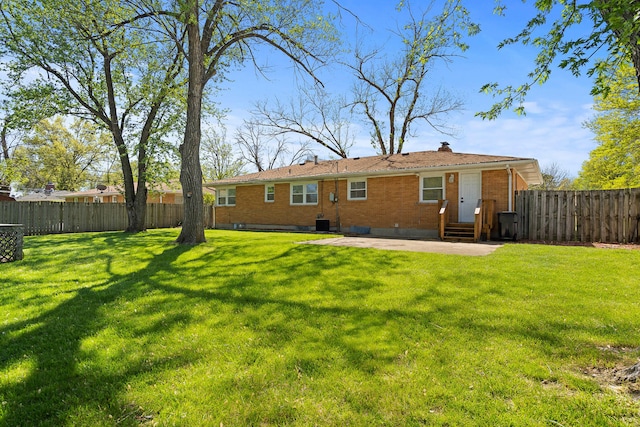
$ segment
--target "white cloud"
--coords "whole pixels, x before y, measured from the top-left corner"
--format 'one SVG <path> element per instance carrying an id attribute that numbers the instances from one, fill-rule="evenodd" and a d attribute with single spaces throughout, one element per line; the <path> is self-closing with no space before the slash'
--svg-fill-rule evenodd
<path id="1" fill-rule="evenodd" d="M 463 124 L 464 134 L 459 140 L 453 143 L 454 150 L 472 152 L 483 154 L 510 155 L 520 157 L 530 157 L 538 159 L 542 167 L 555 162 L 574 176 L 579 172 L 582 162 L 588 158 L 589 153 L 595 146 L 592 140 L 592 134 L 582 126 L 582 122 L 589 116 L 585 107 L 574 111 L 565 105 L 549 105 L 544 108 L 537 104 L 537 113 L 517 118 L 500 118 L 494 121 L 485 121 L 475 118 L 470 118 Z"/>
<path id="2" fill-rule="evenodd" d="M 544 111 L 537 102 L 524 102 L 523 105 L 527 114 L 529 115 L 534 114 L 542 114 Z"/>

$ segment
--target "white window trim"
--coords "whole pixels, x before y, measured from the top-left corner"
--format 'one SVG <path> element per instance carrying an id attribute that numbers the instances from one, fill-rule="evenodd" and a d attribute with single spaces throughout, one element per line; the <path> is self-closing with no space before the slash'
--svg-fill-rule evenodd
<path id="1" fill-rule="evenodd" d="M 318 205 L 318 201 L 320 196 L 319 192 L 320 192 L 318 181 L 306 181 L 304 182 L 294 182 L 290 183 L 290 205 L 295 206 L 301 206 L 308 205 L 306 206 L 314 205 Z M 293 192 L 293 186 L 299 186 L 303 186 L 303 203 L 294 203 L 293 200 L 294 193 Z M 306 190 L 308 184 L 314 184 L 316 187 L 316 202 L 310 203 L 306 201 L 308 194 Z"/>
<path id="2" fill-rule="evenodd" d="M 441 178 L 442 182 L 442 199 L 446 199 L 446 174 L 425 174 L 420 176 L 420 192 L 419 197 L 420 203 L 438 203 L 439 200 L 423 200 L 424 188 L 424 178 L 433 178 L 437 177 Z"/>
<path id="3" fill-rule="evenodd" d="M 265 184 L 264 191 L 265 189 L 264 195 L 264 199 L 265 203 L 274 203 L 275 199 L 275 184 Z M 268 189 L 269 187 L 273 187 L 273 200 L 269 200 L 268 197 Z"/>
<path id="4" fill-rule="evenodd" d="M 347 199 L 349 200 L 358 201 L 367 200 L 368 196 L 368 185 L 367 178 L 352 178 L 347 180 Z M 364 182 L 365 184 L 364 190 L 365 192 L 365 197 L 352 197 L 351 194 L 352 189 L 351 188 L 351 183 L 354 182 Z M 358 190 L 354 190 L 357 191 L 361 191 L 362 189 Z"/>
<path id="5" fill-rule="evenodd" d="M 216 206 L 234 206 L 237 204 L 229 204 L 228 201 L 229 196 L 228 193 L 229 190 L 236 190 L 236 187 L 223 187 L 223 188 L 216 189 L 220 192 L 216 194 Z M 225 198 L 224 196 L 225 202 L 222 204 L 220 204 L 220 195 L 223 191 L 227 192 Z M 236 202 L 237 200 L 237 190 L 236 192 Z"/>

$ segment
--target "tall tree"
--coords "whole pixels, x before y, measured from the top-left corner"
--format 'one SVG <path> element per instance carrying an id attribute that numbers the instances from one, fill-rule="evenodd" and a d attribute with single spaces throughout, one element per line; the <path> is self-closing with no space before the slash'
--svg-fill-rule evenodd
<path id="1" fill-rule="evenodd" d="M 531 186 L 528 188 L 531 190 L 570 190 L 573 186 L 573 180 L 570 178 L 568 170 L 563 169 L 558 163 L 554 162 L 543 167 L 541 172 L 542 174 L 543 180 L 542 184 Z"/>
<path id="2" fill-rule="evenodd" d="M 155 16 L 158 23 L 174 37 L 177 46 L 182 49 L 181 33 L 174 32 L 176 21 L 186 27 L 187 43 L 184 53 L 188 63 L 188 89 L 185 134 L 179 149 L 181 156 L 181 181 L 184 194 L 184 222 L 176 242 L 184 244 L 196 244 L 205 241 L 202 183 L 203 179 L 200 161 L 201 125 L 202 104 L 205 87 L 211 80 L 224 77 L 224 71 L 230 65 L 237 65 L 249 61 L 256 65 L 256 49 L 260 46 L 266 46 L 286 56 L 306 74 L 314 75 L 314 63 L 331 53 L 326 42 L 335 40 L 333 27 L 330 20 L 323 15 L 323 2 L 315 0 L 238 0 L 233 2 L 224 0 L 181 0 L 174 2 L 159 2 L 141 11 L 141 16 Z"/>
<path id="3" fill-rule="evenodd" d="M 251 165 L 259 171 L 269 170 L 279 166 L 290 165 L 299 162 L 313 153 L 309 146 L 309 142 L 302 142 L 294 149 L 285 136 L 277 132 L 274 134 L 269 128 L 257 123 L 249 121 L 245 121 L 242 127 L 237 129 L 235 137 L 236 144 L 240 150 L 242 158 L 247 165 Z"/>
<path id="4" fill-rule="evenodd" d="M 22 170 L 24 179 L 22 183 L 29 188 L 42 188 L 48 183 L 54 183 L 57 189 L 76 191 L 83 186 L 94 185 L 99 175 L 100 164 L 109 156 L 109 134 L 92 123 L 77 119 L 68 130 L 61 117 L 57 117 L 53 120 L 44 120 L 36 125 L 32 134 L 25 139 L 24 144 L 16 149 L 13 160 Z"/>
<path id="5" fill-rule="evenodd" d="M 239 175 L 243 173 L 244 162 L 235 155 L 233 145 L 226 141 L 226 131 L 222 126 L 220 131 L 212 129 L 204 133 L 201 146 L 202 166 L 203 174 L 205 182 L 209 182 Z"/>
<path id="6" fill-rule="evenodd" d="M 538 49 L 533 71 L 529 73 L 527 81 L 521 85 L 500 87 L 498 83 L 490 83 L 483 86 L 482 90 L 500 99 L 490 110 L 476 114 L 484 119 L 495 119 L 501 112 L 513 108 L 519 115 L 525 112 L 523 104 L 528 92 L 534 84 L 542 84 L 547 81 L 556 62 L 560 68 L 569 70 L 575 75 L 579 75 L 586 67 L 588 76 L 597 76 L 591 94 L 607 93 L 610 89 L 608 85 L 607 68 L 620 66 L 621 62 L 630 58 L 634 67 L 636 91 L 640 91 L 640 20 L 638 16 L 640 12 L 640 0 L 594 0 L 583 2 L 559 0 L 535 1 L 537 12 L 516 37 L 504 39 L 497 48 L 515 44 L 532 45 Z M 496 14 L 505 15 L 508 7 L 501 1 L 497 1 Z M 606 57 L 596 60 L 598 52 L 606 52 Z M 549 26 L 549 19 L 556 16 Z M 589 24 L 583 23 L 587 19 L 591 20 Z"/>
<path id="7" fill-rule="evenodd" d="M 2 95 L 3 101 L 0 105 L 0 183 L 10 183 L 21 178 L 20 170 L 15 166 L 11 160 L 14 151 L 36 123 L 40 120 L 54 115 L 59 110 L 48 102 L 50 97 L 36 88 L 36 93 L 11 85 L 9 81 L 4 80 L 0 83 L 3 87 Z"/>
<path id="8" fill-rule="evenodd" d="M 598 113 L 592 119 L 585 123 L 586 127 L 591 130 L 598 145 L 590 154 L 588 160 L 584 162 L 576 183 L 580 188 L 589 189 L 607 189 L 636 187 L 640 186 L 640 95 L 637 89 L 635 70 L 630 62 L 622 62 L 619 67 L 609 68 L 605 84 L 610 88 L 608 95 L 600 94 L 595 96 L 594 110 Z"/>
<path id="9" fill-rule="evenodd" d="M 269 133 L 271 137 L 290 134 L 303 138 L 313 144 L 324 148 L 330 152 L 342 158 L 348 157 L 349 149 L 353 146 L 354 138 L 352 131 L 352 119 L 351 108 L 348 101 L 343 97 L 331 97 L 322 87 L 315 87 L 311 89 L 300 89 L 300 96 L 297 101 L 292 101 L 288 104 L 283 104 L 277 98 L 275 102 L 261 101 L 257 102 L 252 121 L 264 129 L 271 129 Z"/>
<path id="10" fill-rule="evenodd" d="M 462 107 L 462 102 L 441 88 L 432 88 L 428 94 L 428 75 L 438 61 L 449 62 L 459 52 L 466 50 L 467 46 L 463 41 L 464 35 L 474 35 L 479 31 L 479 27 L 470 21 L 468 12 L 461 4 L 461 0 L 446 0 L 442 11 L 431 17 L 435 3 L 432 1 L 419 16 L 415 16 L 407 2 L 403 5 L 409 10 L 410 21 L 396 33 L 402 44 L 399 55 L 391 61 L 385 59 L 380 50 L 365 52 L 359 48 L 355 51 L 355 61 L 349 65 L 358 81 L 355 87 L 353 104 L 360 110 L 371 129 L 372 146 L 381 154 L 401 153 L 405 143 L 412 134 L 412 127 L 419 121 L 423 121 L 438 131 L 447 133 L 447 129 L 441 120 L 443 116 Z"/>
<path id="11" fill-rule="evenodd" d="M 118 153 L 124 180 L 125 198 L 129 222 L 127 232 L 144 231 L 145 225 L 149 156 L 159 142 L 181 127 L 184 76 L 180 77 L 183 70 L 183 58 L 173 41 L 165 44 L 142 20 L 131 26 L 117 25 L 136 18 L 128 3 L 113 0 L 91 1 L 51 0 L 43 1 L 5 0 L 0 3 L 0 46 L 7 54 L 10 76 L 17 85 L 48 94 L 57 104 L 59 111 L 90 119 L 109 131 Z M 132 166 L 134 162 L 138 165 L 135 173 Z"/>

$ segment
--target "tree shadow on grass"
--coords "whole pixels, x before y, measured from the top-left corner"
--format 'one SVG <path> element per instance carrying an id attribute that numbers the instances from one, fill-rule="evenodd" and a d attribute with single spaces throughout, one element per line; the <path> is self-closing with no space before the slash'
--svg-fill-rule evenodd
<path id="1" fill-rule="evenodd" d="M 130 378 L 153 369 L 162 369 L 162 363 L 151 366 L 142 358 L 132 361 L 123 372 L 112 372 L 108 369 L 87 371 L 79 366 L 85 356 L 81 347 L 83 340 L 96 334 L 108 326 L 101 312 L 105 306 L 120 298 L 134 300 L 148 291 L 148 286 L 142 281 L 112 273 L 108 280 L 91 287 L 79 288 L 74 295 L 52 309 L 30 319 L 0 327 L 0 370 L 7 373 L 0 383 L 0 424 L 9 426 L 34 425 L 64 425 L 70 415 L 86 413 L 89 419 L 81 421 L 86 424 L 103 424 L 136 425 L 140 419 L 136 420 L 138 408 L 128 402 L 119 402 L 118 397 Z M 154 274 L 156 269 L 174 260 L 190 248 L 176 246 L 158 255 L 158 262 L 150 263 L 144 270 L 136 272 L 136 278 Z M 184 321 L 183 317 L 164 319 L 165 327 Z M 179 355 L 168 363 L 172 366 L 189 363 L 189 360 L 181 360 Z"/>
<path id="2" fill-rule="evenodd" d="M 201 303 L 210 311 L 223 310 L 211 323 L 233 331 L 237 328 L 248 328 L 262 341 L 250 350 L 289 351 L 287 363 L 293 377 L 306 374 L 320 376 L 334 363 L 344 363 L 345 370 L 375 381 L 381 366 L 393 365 L 411 340 L 424 338 L 426 334 L 421 329 L 432 329 L 440 334 L 443 328 L 433 322 L 434 316 L 465 320 L 465 327 L 486 332 L 468 336 L 485 336 L 492 333 L 505 334 L 480 320 L 457 315 L 468 308 L 479 294 L 466 292 L 448 298 L 438 295 L 433 285 L 424 286 L 424 292 L 403 306 L 384 309 L 363 303 L 364 298 L 375 294 L 387 285 L 374 275 L 358 272 L 389 271 L 402 266 L 378 251 L 357 249 L 282 245 L 285 249 L 255 256 L 251 243 L 229 240 L 209 249 L 169 245 L 157 255 L 145 257 L 147 264 L 130 274 L 114 274 L 113 258 L 103 260 L 110 278 L 91 287 L 79 288 L 60 305 L 28 320 L 0 327 L 0 372 L 8 372 L 0 382 L 0 425 L 67 425 L 71 416 L 85 425 L 96 424 L 136 425 L 153 415 L 125 398 L 128 385 L 138 377 L 149 375 L 149 381 L 157 380 L 161 371 L 184 368 L 212 355 L 188 351 L 177 345 L 169 354 L 158 357 L 147 354 L 149 344 L 158 334 L 173 328 L 181 329 L 201 320 L 193 317 L 191 307 Z M 112 314 L 108 319 L 104 311 L 122 307 L 119 301 L 135 303 L 151 294 L 160 302 L 130 310 L 116 318 L 139 322 L 122 333 L 142 347 L 138 353 L 120 355 L 128 361 L 117 370 L 104 365 L 84 365 L 91 356 L 82 343 L 109 328 L 119 328 Z M 98 250 L 104 245 L 119 253 L 130 249 L 128 237 L 108 233 L 99 237 Z M 553 349 L 565 346 L 564 337 L 541 335 L 535 331 L 515 327 L 505 333 L 518 333 L 546 341 Z M 246 377 L 246 381 L 223 377 L 220 387 L 239 388 L 249 396 L 254 382 Z M 341 278 L 322 274 L 345 264 L 354 272 Z M 233 361 L 249 371 L 254 361 L 248 351 L 240 354 L 247 360 Z M 463 281 L 464 277 L 434 277 L 434 281 Z M 92 244 L 90 239 L 81 244 L 72 238 L 85 252 Z M 297 283 L 302 277 L 310 288 L 307 293 Z M 199 269 L 202 264 L 214 264 L 215 275 L 211 275 L 212 269 Z M 339 361 L 326 361 L 326 354 L 338 355 Z M 262 284 L 266 277 L 279 277 L 278 281 Z M 166 242 L 166 235 L 151 237 Z M 493 295 L 498 300 L 503 295 L 497 291 Z M 191 250 L 199 251 L 197 257 L 192 256 Z M 282 387 L 278 381 L 270 387 Z M 456 327 L 453 320 L 446 327 Z"/>

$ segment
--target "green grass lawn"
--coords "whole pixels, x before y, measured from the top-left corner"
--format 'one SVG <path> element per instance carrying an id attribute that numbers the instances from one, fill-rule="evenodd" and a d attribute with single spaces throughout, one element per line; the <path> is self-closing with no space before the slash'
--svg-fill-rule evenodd
<path id="1" fill-rule="evenodd" d="M 26 237 L 24 261 L 0 264 L 0 426 L 94 426 L 99 425 L 258 426 L 262 425 L 401 426 L 435 425 L 566 426 L 640 425 L 640 403 L 635 385 L 627 386 L 605 381 L 617 367 L 633 365 L 640 356 L 640 251 L 508 244 L 485 258 L 295 244 L 316 236 L 298 234 L 208 231 L 206 244 L 187 248 L 171 244 L 178 231 L 163 230 L 134 235 L 107 233 Z"/>

